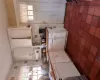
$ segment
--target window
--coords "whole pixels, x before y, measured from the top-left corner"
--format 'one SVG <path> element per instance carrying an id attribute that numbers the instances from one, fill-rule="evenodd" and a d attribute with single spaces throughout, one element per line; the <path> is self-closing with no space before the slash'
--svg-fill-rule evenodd
<path id="1" fill-rule="evenodd" d="M 33 14 L 33 6 L 32 5 L 28 5 L 27 8 L 28 15 L 28 19 L 29 21 L 34 19 Z"/>
<path id="2" fill-rule="evenodd" d="M 20 22 L 23 23 L 27 23 L 29 21 L 33 21 L 34 20 L 33 11 L 33 5 L 29 5 L 24 3 L 20 3 Z"/>

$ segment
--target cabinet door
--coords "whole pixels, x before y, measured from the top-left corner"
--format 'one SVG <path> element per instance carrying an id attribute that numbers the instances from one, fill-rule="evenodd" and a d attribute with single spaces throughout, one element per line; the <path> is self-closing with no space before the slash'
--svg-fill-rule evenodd
<path id="1" fill-rule="evenodd" d="M 53 38 L 53 33 L 49 33 L 49 38 Z"/>
<path id="2" fill-rule="evenodd" d="M 52 46 L 53 50 L 64 50 L 65 43 L 65 39 L 63 38 L 64 39 L 56 38 L 54 39 L 53 40 L 53 48 Z"/>
<path id="3" fill-rule="evenodd" d="M 53 33 L 53 38 L 62 38 L 66 37 L 66 32 L 61 32 L 57 33 Z"/>
<path id="4" fill-rule="evenodd" d="M 33 49 L 30 47 L 25 47 L 23 48 L 15 48 L 13 51 L 15 60 L 32 60 Z"/>
<path id="5" fill-rule="evenodd" d="M 48 50 L 51 50 L 53 42 L 53 39 L 49 39 L 48 42 Z"/>

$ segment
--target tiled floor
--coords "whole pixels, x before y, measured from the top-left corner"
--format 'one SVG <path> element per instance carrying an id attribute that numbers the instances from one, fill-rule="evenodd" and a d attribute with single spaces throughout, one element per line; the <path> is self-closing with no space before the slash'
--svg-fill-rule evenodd
<path id="1" fill-rule="evenodd" d="M 39 61 L 34 61 L 20 62 L 15 62 L 13 66 L 12 67 L 11 71 L 9 75 L 8 80 L 49 80 L 48 73 L 48 64 L 47 63 L 43 63 L 43 61 L 41 60 Z"/>

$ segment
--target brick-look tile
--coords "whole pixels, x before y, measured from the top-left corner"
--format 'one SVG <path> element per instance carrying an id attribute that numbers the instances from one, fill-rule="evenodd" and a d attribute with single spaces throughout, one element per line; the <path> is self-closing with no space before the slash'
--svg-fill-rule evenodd
<path id="1" fill-rule="evenodd" d="M 90 52 L 93 53 L 94 57 L 96 55 L 98 48 L 92 45 L 90 49 Z"/>
<path id="2" fill-rule="evenodd" d="M 87 63 L 87 58 L 83 56 L 82 55 L 81 63 L 81 67 L 84 68 L 86 61 Z"/>
<path id="3" fill-rule="evenodd" d="M 84 49 L 84 46 L 83 45 L 79 45 L 79 52 L 82 53 Z"/>
<path id="4" fill-rule="evenodd" d="M 98 72 L 96 80 L 100 80 L 100 70 L 99 73 Z"/>
<path id="5" fill-rule="evenodd" d="M 95 56 L 100 56 L 100 47 L 97 52 L 97 55 Z"/>
<path id="6" fill-rule="evenodd" d="M 92 0 L 95 1 L 95 2 L 84 1 L 81 3 L 81 7 L 79 4 L 78 6 L 75 4 L 70 3 L 70 6 L 69 3 L 67 8 L 70 8 L 66 10 L 67 14 L 67 17 L 66 17 L 68 20 L 66 22 L 67 25 L 65 28 L 67 29 L 67 26 L 68 26 L 69 33 L 73 34 L 75 36 L 70 35 L 70 37 L 68 37 L 68 40 L 67 49 L 69 53 L 69 54 L 74 62 L 76 64 L 80 67 L 80 71 L 83 71 L 81 72 L 86 74 L 85 75 L 89 76 L 90 80 L 100 80 L 100 77 L 97 76 L 100 76 L 98 73 L 100 72 L 99 66 L 100 67 L 98 62 L 95 62 L 96 57 L 99 56 L 100 56 L 100 51 L 98 51 L 98 49 L 100 46 L 100 32 L 99 27 L 100 29 L 100 23 L 99 19 L 100 19 L 98 16 L 100 16 L 100 10 L 99 8 L 100 6 L 89 6 L 92 5 L 96 2 L 98 1 L 94 0 Z M 91 65 L 91 63 L 95 63 L 95 65 Z M 76 35 L 78 35 L 77 38 L 76 40 Z M 77 60 L 76 58 L 77 56 Z M 83 6 L 82 4 L 83 3 Z"/>
<path id="7" fill-rule="evenodd" d="M 90 16 L 89 14 L 86 19 L 86 23 L 91 24 L 92 18 L 91 14 Z"/>
<path id="8" fill-rule="evenodd" d="M 85 48 L 90 49 L 91 44 L 88 42 L 85 43 Z"/>
<path id="9" fill-rule="evenodd" d="M 77 58 L 79 64 L 80 63 L 82 59 L 82 55 L 79 51 L 78 53 L 78 54 Z"/>
<path id="10" fill-rule="evenodd" d="M 100 28 L 97 28 L 95 34 L 96 37 L 100 39 Z"/>
<path id="11" fill-rule="evenodd" d="M 84 31 L 83 30 L 79 30 L 79 36 L 81 37 L 83 35 Z"/>
<path id="12" fill-rule="evenodd" d="M 94 12 L 95 17 L 96 16 L 100 16 L 100 6 L 96 6 Z"/>
<path id="13" fill-rule="evenodd" d="M 80 13 L 82 13 L 84 8 L 84 6 L 80 6 Z"/>
<path id="14" fill-rule="evenodd" d="M 98 74 L 100 70 L 100 61 L 97 59 L 95 59 L 93 66 L 91 70 L 90 76 L 91 80 L 94 80 L 92 79 L 97 80 L 98 80 L 97 77 Z"/>
<path id="15" fill-rule="evenodd" d="M 91 44 L 92 44 L 94 40 L 94 36 L 93 36 L 89 34 L 87 33 L 89 32 L 84 32 L 83 36 L 82 36 L 85 40 Z"/>
<path id="16" fill-rule="evenodd" d="M 83 29 L 84 29 L 85 25 L 84 21 L 83 23 L 82 21 L 81 24 L 80 28 Z"/>
<path id="17" fill-rule="evenodd" d="M 89 60 L 86 61 L 89 61 L 85 63 L 84 70 L 85 74 L 88 76 L 91 70 L 92 66 L 93 63 Z"/>
<path id="18" fill-rule="evenodd" d="M 94 63 L 94 65 L 99 71 L 100 69 L 100 57 L 98 58 L 97 56 Z"/>
<path id="19" fill-rule="evenodd" d="M 84 45 L 85 43 L 85 41 L 82 37 L 80 40 L 81 45 Z"/>
<path id="20" fill-rule="evenodd" d="M 94 45 L 98 48 L 100 47 L 100 39 L 95 37 L 93 42 L 91 43 Z"/>
<path id="21" fill-rule="evenodd" d="M 89 33 L 92 35 L 94 35 L 96 30 L 96 27 L 92 26 L 91 26 L 89 30 Z"/>
<path id="22" fill-rule="evenodd" d="M 88 57 L 88 61 L 89 59 L 92 63 L 94 61 L 95 57 L 93 54 L 94 53 L 89 53 Z"/>
<path id="23" fill-rule="evenodd" d="M 99 18 L 97 28 L 100 28 L 100 20 Z"/>
<path id="24" fill-rule="evenodd" d="M 76 12 L 80 12 L 80 7 L 78 6 L 76 6 Z"/>
<path id="25" fill-rule="evenodd" d="M 97 27 L 99 19 L 99 17 L 93 16 L 93 18 L 91 24 L 93 26 Z"/>
<path id="26" fill-rule="evenodd" d="M 84 25 L 84 31 L 88 32 L 89 30 L 91 25 L 86 23 Z"/>
<path id="27" fill-rule="evenodd" d="M 99 71 L 97 67 L 96 66 L 92 66 L 92 68 L 89 76 L 91 80 L 96 80 L 96 75 L 97 75 Z"/>
<path id="28" fill-rule="evenodd" d="M 87 14 L 88 12 L 89 6 L 84 6 L 83 13 Z"/>
<path id="29" fill-rule="evenodd" d="M 93 15 L 94 11 L 94 7 L 91 7 L 90 5 L 88 12 L 88 14 Z"/>
<path id="30" fill-rule="evenodd" d="M 82 0 L 84 1 L 84 5 L 87 6 L 91 5 L 91 1 L 94 1 L 92 0 Z"/>
<path id="31" fill-rule="evenodd" d="M 82 14 L 82 21 L 84 21 L 85 23 L 87 16 L 86 14 Z"/>
<path id="32" fill-rule="evenodd" d="M 83 53 L 82 53 L 84 57 L 88 58 L 89 53 L 89 49 L 84 47 Z"/>

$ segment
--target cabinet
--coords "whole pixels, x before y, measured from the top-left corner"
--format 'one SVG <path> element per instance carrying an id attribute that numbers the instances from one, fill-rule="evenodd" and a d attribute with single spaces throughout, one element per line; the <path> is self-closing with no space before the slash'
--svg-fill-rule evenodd
<path id="1" fill-rule="evenodd" d="M 46 41 L 48 47 L 48 51 L 53 51 L 60 50 L 64 50 L 64 48 L 66 41 L 66 37 L 68 36 L 68 32 L 63 28 L 59 28 L 51 29 L 48 28 L 46 32 L 47 33 L 46 38 L 47 36 L 47 41 L 46 39 L 47 43 Z"/>
<path id="2" fill-rule="evenodd" d="M 13 59 L 17 61 L 24 60 L 24 61 L 27 60 L 33 60 L 33 56 L 34 54 L 32 45 L 32 41 L 31 28 L 8 28 L 8 31 L 10 43 L 13 57 L 15 58 Z"/>
<path id="3" fill-rule="evenodd" d="M 21 48 L 17 48 L 13 49 L 13 53 L 14 59 L 19 61 L 22 60 L 33 60 L 34 58 L 33 59 L 34 54 L 33 49 L 32 47 L 19 47 Z"/>

